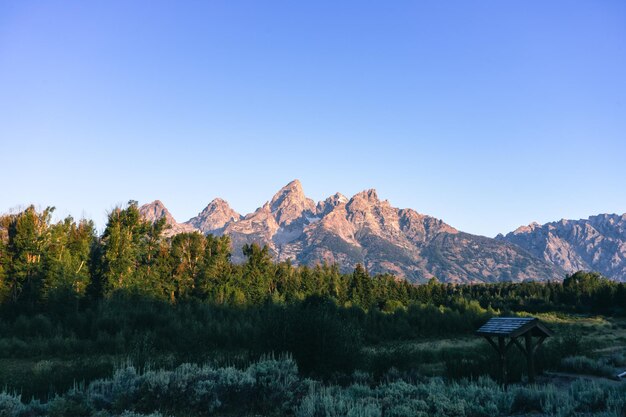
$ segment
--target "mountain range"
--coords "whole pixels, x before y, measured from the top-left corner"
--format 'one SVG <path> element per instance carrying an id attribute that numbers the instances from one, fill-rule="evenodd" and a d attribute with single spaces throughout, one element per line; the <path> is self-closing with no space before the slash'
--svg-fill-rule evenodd
<path id="1" fill-rule="evenodd" d="M 147 220 L 154 221 L 164 216 L 169 227 L 166 232 L 169 236 L 183 232 L 198 231 L 205 234 L 229 235 L 233 246 L 232 255 L 233 262 L 242 262 L 244 258 L 241 249 L 244 244 L 255 242 L 269 247 L 276 260 L 281 261 L 289 259 L 297 264 L 336 263 L 345 271 L 350 271 L 360 262 L 372 273 L 390 273 L 413 282 L 424 282 L 433 277 L 442 281 L 462 283 L 537 280 L 560 280 L 568 273 L 581 269 L 596 270 L 613 279 L 626 281 L 626 215 L 601 215 L 575 221 L 566 220 L 541 226 L 535 223 L 494 239 L 462 232 L 436 218 L 408 209 L 394 208 L 387 200 L 381 201 L 374 189 L 363 191 L 349 198 L 338 193 L 316 203 L 305 195 L 300 181 L 294 180 L 278 191 L 273 198 L 255 211 L 244 216 L 232 209 L 226 201 L 216 198 L 196 216 L 183 223 L 177 222 L 160 200 L 140 206 L 140 212 Z"/>
<path id="2" fill-rule="evenodd" d="M 519 228 L 505 236 L 501 235 L 496 236 L 496 240 L 515 244 L 525 249 L 532 255 L 569 272 L 580 270 L 589 270 L 601 272 L 604 276 L 626 282 L 626 214 L 619 215 L 613 214 L 601 214 L 578 220 L 562 220 L 541 225 L 534 223 Z"/>

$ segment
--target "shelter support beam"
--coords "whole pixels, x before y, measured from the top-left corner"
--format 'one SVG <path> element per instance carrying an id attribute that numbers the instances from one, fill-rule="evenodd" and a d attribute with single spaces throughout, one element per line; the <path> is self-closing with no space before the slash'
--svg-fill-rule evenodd
<path id="1" fill-rule="evenodd" d="M 528 375 L 528 383 L 535 383 L 534 366 L 534 356 L 535 350 L 532 343 L 532 336 L 529 332 L 524 335 L 525 341 L 525 355 L 527 359 Z"/>

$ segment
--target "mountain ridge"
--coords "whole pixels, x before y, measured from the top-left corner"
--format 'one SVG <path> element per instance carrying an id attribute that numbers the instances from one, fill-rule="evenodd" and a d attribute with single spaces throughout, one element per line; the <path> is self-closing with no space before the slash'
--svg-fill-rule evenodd
<path id="1" fill-rule="evenodd" d="M 535 222 L 525 226 L 521 226 L 509 234 L 496 236 L 496 240 L 505 241 L 515 244 L 525 249 L 534 256 L 543 259 L 560 267 L 569 273 L 579 270 L 593 270 L 599 272 L 608 277 L 622 281 L 626 281 L 626 213 L 622 214 L 602 214 L 590 216 L 586 219 L 571 220 L 563 219 L 541 225 Z"/>
<path id="2" fill-rule="evenodd" d="M 435 276 L 442 281 L 460 283 L 535 280 L 561 280 L 567 272 L 572 272 L 569 264 L 560 264 L 553 259 L 541 255 L 530 246 L 500 235 L 494 239 L 462 232 L 441 220 L 408 208 L 395 208 L 386 200 L 381 201 L 375 189 L 364 190 L 349 198 L 339 192 L 317 203 L 307 197 L 299 180 L 294 180 L 283 187 L 268 201 L 251 213 L 242 215 L 233 210 L 226 201 L 216 198 L 196 216 L 183 223 L 176 223 L 164 206 L 142 211 L 150 213 L 151 221 L 159 213 L 167 218 L 166 222 L 172 226 L 169 235 L 191 230 L 219 235 L 229 234 L 233 248 L 232 256 L 233 262 L 244 262 L 241 249 L 245 244 L 256 243 L 267 245 L 276 260 L 281 261 L 289 259 L 298 264 L 337 263 L 347 272 L 360 263 L 373 273 L 390 273 L 413 282 L 424 282 Z M 517 234 L 542 228 L 538 223 L 516 229 Z"/>

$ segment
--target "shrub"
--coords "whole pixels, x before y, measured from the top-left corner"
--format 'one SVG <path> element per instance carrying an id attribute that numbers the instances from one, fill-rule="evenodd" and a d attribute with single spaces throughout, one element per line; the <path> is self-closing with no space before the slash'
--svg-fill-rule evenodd
<path id="1" fill-rule="evenodd" d="M 603 358 L 598 359 L 594 359 L 584 356 L 570 356 L 562 359 L 561 362 L 561 369 L 578 373 L 606 376 L 614 376 L 614 369 L 609 365 L 607 360 Z"/>
<path id="2" fill-rule="evenodd" d="M 569 392 L 571 397 L 576 399 L 578 403 L 575 408 L 577 412 L 596 412 L 604 410 L 607 408 L 607 401 L 610 391 L 606 390 L 606 386 L 601 386 L 593 381 L 576 380 L 570 387 Z"/>
<path id="3" fill-rule="evenodd" d="M 279 359 L 267 358 L 253 363 L 245 369 L 230 367 L 218 368 L 206 365 L 184 364 L 172 370 L 162 369 L 140 371 L 128 364 L 118 369 L 111 378 L 96 380 L 86 386 L 76 385 L 64 394 L 55 396 L 46 405 L 35 402 L 24 404 L 19 396 L 4 392 L 0 394 L 0 417 L 37 417 L 42 416 L 93 417 L 109 417 L 113 416 L 136 417 L 170 415 L 294 415 L 298 417 L 378 417 L 441 416 L 490 417 L 512 415 L 548 415 L 623 416 L 626 412 L 626 385 L 611 386 L 587 381 L 579 381 L 572 384 L 569 390 L 558 389 L 554 386 L 511 386 L 507 392 L 498 384 L 488 378 L 447 382 L 440 378 L 431 378 L 416 382 L 399 378 L 373 386 L 356 382 L 346 386 L 328 385 L 300 378 L 294 361 L 288 357 Z"/>
<path id="4" fill-rule="evenodd" d="M 21 415 L 25 411 L 26 407 L 21 401 L 21 397 L 18 395 L 14 395 L 4 392 L 0 393 L 0 417 L 12 417 Z"/>

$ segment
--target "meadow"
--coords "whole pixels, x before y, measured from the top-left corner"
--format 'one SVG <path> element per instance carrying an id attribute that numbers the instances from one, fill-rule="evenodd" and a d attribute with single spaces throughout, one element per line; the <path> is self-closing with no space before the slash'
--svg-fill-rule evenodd
<path id="1" fill-rule="evenodd" d="M 535 314 L 556 333 L 538 351 L 537 366 L 540 375 L 536 385 L 525 384 L 525 360 L 515 348 L 510 350 L 508 359 L 511 382 L 507 390 L 494 380 L 497 374 L 495 352 L 482 338 L 473 335 L 474 326 L 447 325 L 451 330 L 436 332 L 421 321 L 406 320 L 406 333 L 420 333 L 424 336 L 395 338 L 381 328 L 413 315 L 439 325 L 458 317 L 473 316 L 477 325 L 495 313 L 475 307 L 472 312 L 426 306 L 414 306 L 391 313 L 371 312 L 340 307 L 324 299 L 311 299 L 297 305 L 270 305 L 234 309 L 196 304 L 172 306 L 155 300 L 120 297 L 104 302 L 97 310 L 84 313 L 84 317 L 51 318 L 41 313 L 2 321 L 0 344 L 0 383 L 4 388 L 0 402 L 0 416 L 212 415 L 381 416 L 427 415 L 474 416 L 529 414 L 538 415 L 623 415 L 626 411 L 626 384 L 613 380 L 618 371 L 626 369 L 626 318 L 557 312 Z M 109 321 L 115 316 L 125 319 Z"/>

